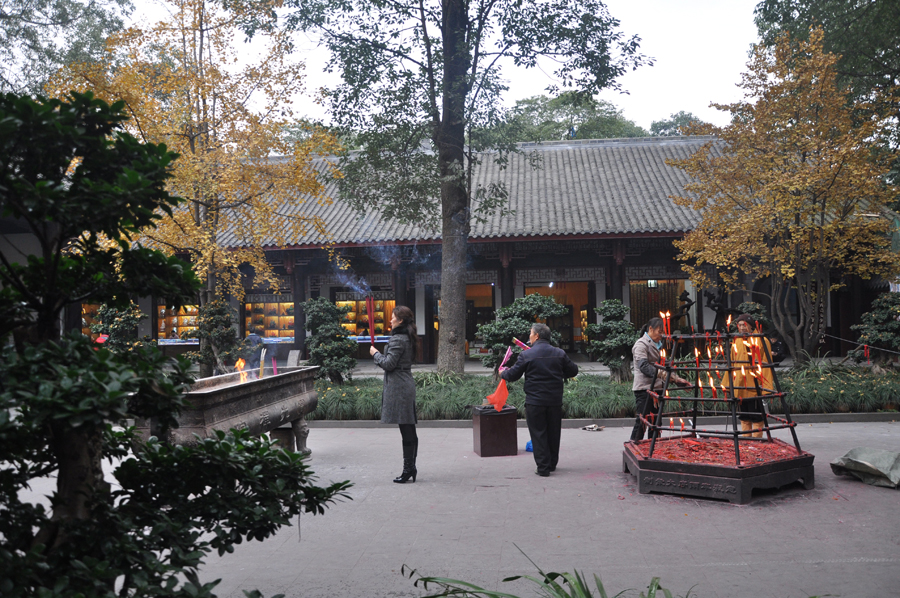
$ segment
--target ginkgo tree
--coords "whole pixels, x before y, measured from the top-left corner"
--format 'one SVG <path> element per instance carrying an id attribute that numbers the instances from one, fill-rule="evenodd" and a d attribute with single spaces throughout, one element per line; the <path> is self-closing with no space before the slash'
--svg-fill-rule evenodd
<path id="1" fill-rule="evenodd" d="M 889 117 L 874 109 L 883 98 L 870 98 L 871 102 L 853 102 L 838 85 L 835 65 L 839 57 L 823 50 L 821 30 L 812 30 L 807 42 L 783 36 L 772 48 L 756 46 L 741 83 L 746 99 L 731 105 L 713 105 L 732 114 L 729 126 L 700 125 L 688 128 L 692 134 L 712 134 L 718 137 L 688 159 L 668 161 L 694 178 L 683 195 L 673 198 L 677 204 L 692 207 L 702 214 L 701 223 L 676 246 L 694 283 L 714 287 L 713 270 L 730 289 L 741 289 L 748 280 L 769 279 L 772 319 L 795 360 L 807 361 L 821 340 L 829 291 L 837 289 L 847 274 L 865 278 L 894 276 L 900 269 L 898 255 L 891 251 L 886 207 L 899 191 L 884 180 L 894 156 L 879 140 L 888 131 Z"/>
<path id="2" fill-rule="evenodd" d="M 169 3 L 171 17 L 147 28 L 133 27 L 108 38 L 106 59 L 95 63 L 72 64 L 54 77 L 51 88 L 62 95 L 71 89 L 89 89 L 103 99 L 125 102 L 131 132 L 147 142 L 162 143 L 179 154 L 167 190 L 188 201 L 139 239 L 144 245 L 172 254 L 188 255 L 195 272 L 205 285 L 199 299 L 201 306 L 227 293 L 240 299 L 245 294 L 240 265 L 249 264 L 255 272 L 255 285 L 276 288 L 278 279 L 265 255 L 265 246 L 282 246 L 312 231 L 328 236 L 322 221 L 305 213 L 302 201 L 328 201 L 316 170 L 315 158 L 337 152 L 338 142 L 325 131 L 313 130 L 302 136 L 285 136 L 285 128 L 296 121 L 293 108 L 304 92 L 302 63 L 292 58 L 290 41 L 285 34 L 269 30 L 258 30 L 252 45 L 242 45 L 236 38 L 238 21 L 267 20 L 274 6 L 270 1 L 226 8 L 204 0 L 174 0 Z M 252 53 L 259 53 L 258 60 L 247 60 Z"/>

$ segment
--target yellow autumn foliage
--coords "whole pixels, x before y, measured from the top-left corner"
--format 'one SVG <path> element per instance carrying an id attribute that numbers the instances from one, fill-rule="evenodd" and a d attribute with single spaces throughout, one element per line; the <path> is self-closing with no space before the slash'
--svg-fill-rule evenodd
<path id="1" fill-rule="evenodd" d="M 154 25 L 124 30 L 108 39 L 106 59 L 97 64 L 72 64 L 51 80 L 50 94 L 63 95 L 70 89 L 89 90 L 108 101 L 123 100 L 132 119 L 128 124 L 131 133 L 149 142 L 164 143 L 182 156 L 175 162 L 168 191 L 189 201 L 138 240 L 145 245 L 171 253 L 189 254 L 196 274 L 208 284 L 202 304 L 227 291 L 240 300 L 245 292 L 239 266 L 247 263 L 255 269 L 255 285 L 277 289 L 277 278 L 264 254 L 264 248 L 283 247 L 311 230 L 328 236 L 321 220 L 304 215 L 303 201 L 328 202 L 312 161 L 340 150 L 336 138 L 320 130 L 310 129 L 302 140 L 289 139 L 284 128 L 295 123 L 294 106 L 303 93 L 303 63 L 292 60 L 290 40 L 280 31 L 257 31 L 254 46 L 236 44 L 240 22 L 255 18 L 264 21 L 277 6 L 269 2 L 245 3 L 228 10 L 206 0 L 169 1 L 171 17 Z M 248 60 L 248 54 L 260 50 L 258 60 Z"/>
<path id="2" fill-rule="evenodd" d="M 682 260 L 693 281 L 703 287 L 717 286 L 714 271 L 730 289 L 741 289 L 747 281 L 769 277 L 773 319 L 796 357 L 797 350 L 812 351 L 820 337 L 828 291 L 837 289 L 845 275 L 894 277 L 900 270 L 900 260 L 890 247 L 890 213 L 885 209 L 900 192 L 883 178 L 896 155 L 883 140 L 887 133 L 888 117 L 875 111 L 875 103 L 851 103 L 837 83 L 836 64 L 838 57 L 823 50 L 821 30 L 812 30 L 808 43 L 783 37 L 773 49 L 757 46 L 742 78 L 744 101 L 714 107 L 731 113 L 731 124 L 722 128 L 710 125 L 691 127 L 690 134 L 712 134 L 718 138 L 688 159 L 666 162 L 687 172 L 695 181 L 685 186 L 685 194 L 673 198 L 675 203 L 699 210 L 702 222 L 677 245 Z"/>

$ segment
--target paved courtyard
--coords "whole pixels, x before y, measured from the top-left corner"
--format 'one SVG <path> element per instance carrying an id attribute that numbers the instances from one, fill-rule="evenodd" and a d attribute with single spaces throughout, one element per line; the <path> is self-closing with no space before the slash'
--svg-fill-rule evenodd
<path id="1" fill-rule="evenodd" d="M 243 597 L 242 589 L 258 588 L 267 596 L 278 593 L 297 598 L 410 597 L 427 595 L 400 573 L 404 564 L 426 575 L 453 577 L 523 596 L 537 595 L 525 582 L 501 583 L 505 576 L 536 573 L 523 552 L 546 571 L 582 571 L 590 577 L 599 573 L 610 595 L 630 588 L 634 597 L 656 576 L 675 594 L 714 598 L 756 597 L 795 598 L 822 595 L 853 597 L 900 596 L 900 492 L 833 475 L 828 462 L 858 445 L 900 452 L 900 422 L 802 424 L 798 431 L 802 448 L 816 455 L 816 488 L 807 492 L 799 485 L 756 495 L 752 503 L 744 506 L 665 495 L 638 495 L 634 478 L 622 472 L 622 446 L 631 428 L 610 426 L 600 433 L 564 428 L 559 470 L 548 478 L 536 477 L 531 454 L 524 451 L 528 429 L 518 429 L 519 455 L 481 459 L 473 451 L 472 428 L 420 427 L 419 478 L 415 484 L 400 485 L 390 482 L 401 469 L 400 436 L 395 426 L 356 428 L 313 427 L 309 439 L 313 467 L 321 481 L 352 480 L 351 500 L 333 505 L 324 516 L 303 515 L 299 527 L 284 528 L 270 540 L 239 545 L 234 554 L 211 558 L 200 574 L 203 580 L 223 579 L 216 591 L 220 596 Z"/>

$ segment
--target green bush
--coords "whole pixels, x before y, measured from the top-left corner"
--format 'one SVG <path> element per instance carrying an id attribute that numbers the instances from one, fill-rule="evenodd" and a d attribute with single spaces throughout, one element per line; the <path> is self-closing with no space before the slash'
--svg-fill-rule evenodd
<path id="1" fill-rule="evenodd" d="M 92 324 L 90 328 L 93 333 L 109 336 L 103 346 L 114 353 L 130 352 L 146 346 L 153 345 L 154 341 L 148 337 L 138 339 L 138 331 L 139 323 L 148 317 L 140 311 L 137 305 L 131 303 L 126 309 L 120 309 L 104 304 L 100 306 L 96 318 L 97 323 Z"/>
<path id="2" fill-rule="evenodd" d="M 307 343 L 310 355 L 309 365 L 320 367 L 317 376 L 329 379 L 332 384 L 342 385 L 345 380 L 352 381 L 351 373 L 357 362 L 354 356 L 357 350 L 357 343 L 349 338 L 349 333 L 340 323 L 344 315 L 351 310 L 346 306 L 340 307 L 320 297 L 304 302 L 304 310 L 306 318 L 306 328 L 310 333 Z"/>
<path id="3" fill-rule="evenodd" d="M 830 368 L 814 376 L 796 372 L 780 373 L 779 380 L 787 395 L 787 403 L 793 413 L 869 412 L 896 408 L 900 402 L 900 374 L 875 375 L 864 368 Z M 420 420 L 447 419 L 471 419 L 471 406 L 481 404 L 486 396 L 495 390 L 496 384 L 490 376 L 415 373 L 417 388 L 417 413 Z M 563 398 L 564 417 L 573 419 L 634 418 L 634 398 L 630 383 L 619 383 L 605 376 L 582 374 L 566 382 Z M 317 382 L 319 406 L 308 419 L 349 419 L 372 420 L 380 419 L 382 380 L 378 378 L 364 378 L 342 386 L 331 384 L 323 380 Z M 517 408 L 519 417 L 524 418 L 524 394 L 522 382 L 509 383 L 508 404 Z M 704 402 L 699 407 L 706 411 L 727 411 L 727 404 Z M 670 403 L 671 410 L 693 408 L 691 400 Z M 774 413 L 781 413 L 779 401 L 769 400 L 769 408 Z"/>
<path id="4" fill-rule="evenodd" d="M 589 339 L 587 353 L 611 369 L 611 376 L 618 381 L 631 380 L 632 348 L 640 334 L 635 328 L 633 324 L 625 319 L 630 309 L 619 300 L 613 299 L 604 301 L 594 310 L 604 318 L 600 324 L 589 324 L 586 328 L 585 332 Z"/>
<path id="5" fill-rule="evenodd" d="M 226 301 L 222 299 L 215 299 L 199 308 L 197 323 L 197 329 L 182 333 L 182 339 L 195 338 L 200 339 L 200 351 L 186 352 L 185 356 L 194 362 L 214 368 L 212 373 L 222 374 L 226 372 L 226 362 L 232 362 L 239 358 L 244 350 L 244 346 L 238 336 L 234 326 L 237 316 L 236 310 Z"/>
<path id="6" fill-rule="evenodd" d="M 508 347 L 513 346 L 513 356 L 517 356 L 521 349 L 515 346 L 513 338 L 527 342 L 532 324 L 539 320 L 562 316 L 567 313 L 567 308 L 555 302 L 553 298 L 537 294 L 533 294 L 514 300 L 512 304 L 497 311 L 497 320 L 478 326 L 477 335 L 484 340 L 484 344 L 491 352 L 481 357 L 483 366 L 491 368 L 498 368 Z M 552 343 L 558 346 L 560 338 L 559 332 L 551 331 Z M 513 359 L 507 366 L 513 365 Z"/>
<path id="7" fill-rule="evenodd" d="M 900 351 L 900 306 L 900 293 L 889 292 L 880 294 L 873 302 L 871 311 L 863 314 L 861 320 L 861 324 L 851 326 L 851 330 L 856 330 L 860 332 L 859 344 L 868 345 L 873 349 L 872 356 L 876 362 L 884 362 L 890 354 Z M 850 351 L 849 356 L 858 363 L 867 358 L 862 349 Z M 885 353 L 877 349 L 884 349 L 890 353 Z"/>

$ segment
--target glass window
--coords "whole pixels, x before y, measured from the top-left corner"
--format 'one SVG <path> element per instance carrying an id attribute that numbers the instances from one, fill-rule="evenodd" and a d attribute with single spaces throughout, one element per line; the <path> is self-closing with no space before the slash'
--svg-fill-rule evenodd
<path id="1" fill-rule="evenodd" d="M 293 343 L 295 335 L 295 319 L 294 314 L 295 308 L 292 294 L 265 295 L 259 294 L 250 294 L 245 297 L 243 323 L 245 337 L 254 331 L 268 343 L 282 342 L 287 343 Z"/>

